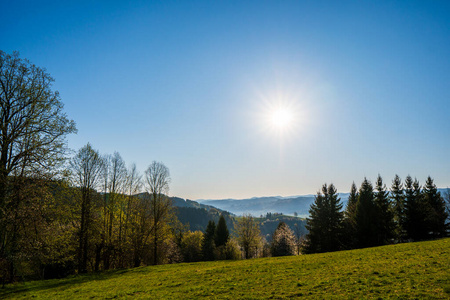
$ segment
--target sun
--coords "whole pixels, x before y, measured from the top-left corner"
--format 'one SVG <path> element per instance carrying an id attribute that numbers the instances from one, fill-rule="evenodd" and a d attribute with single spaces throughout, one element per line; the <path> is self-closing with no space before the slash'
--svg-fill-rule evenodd
<path id="1" fill-rule="evenodd" d="M 272 141 L 284 144 L 287 142 L 296 140 L 306 129 L 308 114 L 304 104 L 306 103 L 298 96 L 291 96 L 286 93 L 273 94 L 268 95 L 262 94 L 255 104 L 255 109 L 252 115 L 259 130 L 262 133 Z"/>
<path id="2" fill-rule="evenodd" d="M 281 107 L 274 110 L 270 113 L 270 120 L 271 124 L 275 129 L 282 130 L 289 128 L 292 124 L 294 119 L 294 116 L 292 111 L 285 107 Z"/>

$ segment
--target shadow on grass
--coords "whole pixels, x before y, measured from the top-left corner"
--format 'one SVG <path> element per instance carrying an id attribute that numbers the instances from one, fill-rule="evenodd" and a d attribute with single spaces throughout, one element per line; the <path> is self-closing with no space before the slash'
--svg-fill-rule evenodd
<path id="1" fill-rule="evenodd" d="M 134 270 L 138 270 L 142 268 L 138 268 L 134 269 L 128 269 L 114 270 L 102 272 L 86 274 L 76 275 L 61 279 L 53 279 L 20 283 L 11 284 L 7 285 L 3 288 L 0 287 L 0 299 L 11 298 L 18 296 L 18 294 L 23 293 L 37 292 L 46 290 L 85 283 L 91 281 L 98 281 L 111 279 L 119 276 Z"/>

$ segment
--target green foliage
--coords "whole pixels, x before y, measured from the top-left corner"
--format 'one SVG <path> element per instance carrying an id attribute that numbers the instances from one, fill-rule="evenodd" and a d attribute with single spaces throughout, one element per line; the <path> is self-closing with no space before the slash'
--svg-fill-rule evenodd
<path id="1" fill-rule="evenodd" d="M 21 197 L 17 203 L 15 214 L 10 215 L 7 228 L 8 232 L 15 234 L 15 243 L 7 245 L 4 250 L 13 263 L 13 275 L 22 278 L 60 278 L 73 273 L 76 259 L 76 245 L 77 229 L 73 224 L 73 215 L 77 210 L 75 199 L 76 191 L 62 181 L 49 181 L 41 179 L 21 178 L 15 178 L 14 181 L 20 188 L 14 198 Z M 8 266 L 4 265 L 0 270 L 0 277 L 7 279 L 11 274 L 7 274 Z M 10 249 L 13 245 L 16 249 Z"/>
<path id="2" fill-rule="evenodd" d="M 246 259 L 257 257 L 259 256 L 262 249 L 261 236 L 258 221 L 250 215 L 245 215 L 238 219 L 236 228 L 237 234 L 237 239 L 239 244 L 242 248 Z"/>
<path id="3" fill-rule="evenodd" d="M 369 247 L 374 246 L 378 244 L 377 233 L 377 226 L 378 210 L 374 200 L 374 194 L 372 184 L 365 178 L 360 188 L 359 193 L 358 202 L 357 202 L 355 219 L 356 227 L 356 233 L 357 247 Z"/>
<path id="4" fill-rule="evenodd" d="M 14 52 L 11 56 L 0 50 L 0 139 L 0 179 L 5 180 L 7 176 L 16 171 L 28 175 L 39 173 L 55 173 L 64 161 L 67 148 L 65 141 L 65 136 L 76 131 L 74 120 L 69 120 L 63 110 L 63 105 L 58 92 L 52 90 L 52 84 L 54 80 L 44 69 L 36 66 L 27 60 L 19 57 L 19 52 Z"/>
<path id="5" fill-rule="evenodd" d="M 351 224 L 355 222 L 354 217 L 355 219 L 356 207 L 359 195 L 358 192 L 357 188 L 354 182 L 353 181 L 351 188 L 348 200 L 347 205 L 345 212 L 345 217 L 350 220 Z"/>
<path id="6" fill-rule="evenodd" d="M 450 280 L 448 269 L 450 262 L 450 238 L 434 241 L 400 244 L 373 248 L 308 255 L 247 260 L 206 262 L 144 267 L 83 275 L 64 279 L 29 282 L 21 284 L 9 285 L 0 290 L 0 299 L 87 299 L 91 298 L 186 299 L 212 298 L 245 299 L 292 298 L 329 299 L 448 299 L 450 295 Z"/>
<path id="7" fill-rule="evenodd" d="M 52 84 L 54 80 L 44 69 L 36 66 L 27 60 L 20 58 L 17 51 L 10 55 L 0 50 L 0 252 L 1 276 L 6 280 L 12 280 L 16 277 L 19 270 L 17 268 L 23 261 L 27 261 L 26 255 L 21 252 L 21 242 L 26 243 L 27 235 L 23 223 L 29 223 L 28 214 L 32 208 L 39 206 L 34 203 L 23 203 L 29 200 L 23 197 L 28 193 L 27 186 L 19 186 L 22 184 L 27 185 L 28 178 L 39 179 L 53 179 L 61 175 L 62 167 L 65 161 L 67 152 L 66 135 L 77 132 L 74 121 L 67 118 L 58 92 L 52 90 Z M 40 199 L 34 194 L 34 200 Z M 36 211 L 35 216 L 40 213 Z"/>
<path id="8" fill-rule="evenodd" d="M 181 250 L 184 262 L 194 262 L 202 260 L 202 243 L 204 235 L 201 231 L 197 231 L 193 232 L 189 231 L 183 234 L 181 242 Z"/>
<path id="9" fill-rule="evenodd" d="M 202 246 L 202 254 L 203 260 L 208 261 L 214 260 L 215 258 L 215 247 L 216 249 L 215 240 L 216 226 L 214 221 L 210 220 L 208 223 L 205 233 L 203 237 Z"/>
<path id="10" fill-rule="evenodd" d="M 395 177 L 392 183 L 390 191 L 392 192 L 390 197 L 394 207 L 394 221 L 395 225 L 394 233 L 397 240 L 401 241 L 405 235 L 404 222 L 404 194 L 403 185 L 399 176 L 395 174 Z"/>
<path id="11" fill-rule="evenodd" d="M 225 219 L 223 215 L 221 215 L 219 219 L 219 221 L 215 230 L 215 243 L 216 247 L 224 246 L 228 241 L 229 239 L 229 232 Z"/>
<path id="12" fill-rule="evenodd" d="M 342 249 L 343 219 L 342 204 L 339 197 L 338 199 L 337 191 L 332 183 L 327 188 L 327 184 L 324 184 L 322 188 L 322 193 L 320 192 L 316 195 L 315 202 L 311 205 L 309 218 L 307 218 L 307 223 L 306 227 L 309 231 L 307 235 L 303 251 L 306 253 L 311 253 L 335 251 Z"/>
<path id="13" fill-rule="evenodd" d="M 216 248 L 216 253 L 215 255 L 217 260 L 234 260 L 241 259 L 242 256 L 240 248 L 236 240 L 232 239 L 229 239 L 225 245 L 220 246 Z"/>
<path id="14" fill-rule="evenodd" d="M 344 212 L 343 230 L 343 234 L 342 241 L 344 247 L 350 249 L 356 247 L 356 206 L 358 199 L 359 194 L 355 183 L 353 181 L 351 188 L 346 208 Z"/>
<path id="15" fill-rule="evenodd" d="M 446 223 L 448 217 L 448 213 L 446 211 L 446 207 L 445 202 L 441 195 L 437 190 L 437 188 L 430 176 L 428 176 L 426 183 L 423 189 L 423 199 L 428 208 L 428 217 L 427 217 L 429 233 L 431 233 L 431 237 L 445 237 L 448 226 Z"/>
<path id="16" fill-rule="evenodd" d="M 416 178 L 413 182 L 412 177 L 408 175 L 405 180 L 405 193 L 404 226 L 406 233 L 407 238 L 411 239 L 415 241 L 422 240 L 426 238 L 428 233 L 427 222 L 427 217 L 429 210 L 429 208 L 423 197 L 421 193 L 420 185 Z"/>
<path id="17" fill-rule="evenodd" d="M 375 202 L 377 209 L 378 216 L 377 219 L 377 230 L 378 240 L 377 244 L 381 245 L 389 243 L 393 239 L 395 235 L 395 231 L 394 214 L 392 205 L 390 201 L 389 194 L 386 189 L 386 187 L 383 183 L 382 179 L 380 175 L 378 175 L 376 183 Z"/>

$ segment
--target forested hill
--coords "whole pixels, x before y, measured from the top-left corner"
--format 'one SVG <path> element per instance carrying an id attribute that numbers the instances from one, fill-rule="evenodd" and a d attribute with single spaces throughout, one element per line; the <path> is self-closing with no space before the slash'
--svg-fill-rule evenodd
<path id="1" fill-rule="evenodd" d="M 188 199 L 184 199 L 179 197 L 170 197 L 170 198 L 172 202 L 173 206 L 177 207 L 188 208 L 204 209 L 208 211 L 213 210 L 221 212 L 225 212 L 229 213 L 227 211 L 214 206 L 198 203 L 200 202 L 193 201 Z M 134 195 L 137 197 L 142 199 L 143 198 L 148 195 L 150 195 L 146 192 L 142 193 L 141 193 Z"/>
<path id="2" fill-rule="evenodd" d="M 172 203 L 176 209 L 176 214 L 179 221 L 183 224 L 187 226 L 189 230 L 194 231 L 204 231 L 209 221 L 212 220 L 217 223 L 221 215 L 223 215 L 226 221 L 228 227 L 231 231 L 234 230 L 234 219 L 233 215 L 229 212 L 222 210 L 212 206 L 208 205 L 201 204 L 195 201 L 187 200 L 181 198 L 175 197 L 171 197 Z"/>
<path id="3" fill-rule="evenodd" d="M 201 204 L 195 201 L 190 200 L 177 197 L 170 197 L 172 203 L 175 208 L 175 212 L 178 219 L 183 225 L 187 226 L 187 229 L 193 231 L 204 231 L 208 223 L 211 219 L 217 223 L 221 215 L 223 215 L 226 221 L 228 228 L 232 231 L 234 228 L 234 221 L 233 214 L 227 211 L 209 205 Z M 142 193 L 135 195 L 136 197 L 141 198 L 145 197 L 149 193 Z"/>
<path id="4" fill-rule="evenodd" d="M 197 202 L 176 197 L 172 197 L 172 202 L 176 209 L 176 214 L 179 221 L 183 224 L 187 225 L 189 230 L 194 231 L 199 230 L 204 231 L 210 219 L 217 223 L 222 213 L 230 230 L 233 233 L 236 221 L 238 217 L 231 213 L 209 205 L 201 204 Z M 302 235 L 306 234 L 305 224 L 305 220 L 300 218 L 285 215 L 278 213 L 267 213 L 256 219 L 262 234 L 267 240 L 271 240 L 271 236 L 280 222 L 284 222 L 298 235 Z"/>
<path id="5" fill-rule="evenodd" d="M 198 202 L 187 199 L 185 199 L 177 197 L 171 197 L 172 202 L 175 207 L 191 208 L 204 209 L 208 211 L 213 210 L 221 212 L 225 212 L 230 213 L 226 211 L 216 207 L 210 205 L 202 204 Z"/>

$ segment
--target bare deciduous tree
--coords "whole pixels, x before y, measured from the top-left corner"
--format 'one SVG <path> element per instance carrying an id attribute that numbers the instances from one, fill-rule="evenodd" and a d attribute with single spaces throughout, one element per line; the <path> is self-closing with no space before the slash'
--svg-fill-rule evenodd
<path id="1" fill-rule="evenodd" d="M 109 269 L 111 265 L 111 262 L 114 258 L 115 244 L 116 244 L 119 256 L 121 251 L 122 243 L 122 229 L 124 202 L 124 196 L 127 172 L 126 169 L 125 163 L 119 153 L 115 152 L 108 160 L 108 184 L 107 205 L 107 226 L 105 262 L 105 269 Z M 118 222 L 117 227 L 117 236 L 114 233 L 114 228 L 116 228 L 116 222 Z M 115 240 L 117 238 L 117 244 Z"/>
<path id="2" fill-rule="evenodd" d="M 146 188 L 150 198 L 150 213 L 152 221 L 152 233 L 153 241 L 152 245 L 153 249 L 153 264 L 158 264 L 158 249 L 168 232 L 168 224 L 173 217 L 172 204 L 171 200 L 167 197 L 168 189 L 169 191 L 170 176 L 169 169 L 164 164 L 154 161 L 147 169 L 145 173 L 146 184 Z"/>
<path id="3" fill-rule="evenodd" d="M 81 196 L 81 205 L 80 228 L 79 240 L 78 259 L 78 269 L 80 273 L 87 272 L 87 264 L 89 244 L 89 230 L 91 218 L 91 206 L 92 194 L 97 187 L 99 182 L 100 176 L 103 166 L 103 162 L 102 158 L 97 151 L 92 148 L 90 144 L 88 144 L 80 149 L 74 158 L 70 161 L 71 168 L 73 172 L 73 177 L 74 185 L 80 188 Z"/>
<path id="4" fill-rule="evenodd" d="M 131 219 L 132 218 L 135 199 L 134 195 L 140 191 L 142 184 L 142 177 L 139 173 L 135 164 L 133 164 L 127 171 L 126 184 L 125 188 L 125 192 L 127 195 L 127 201 L 125 215 L 124 234 L 125 240 L 124 239 L 125 244 L 130 233 L 129 230 Z"/>

